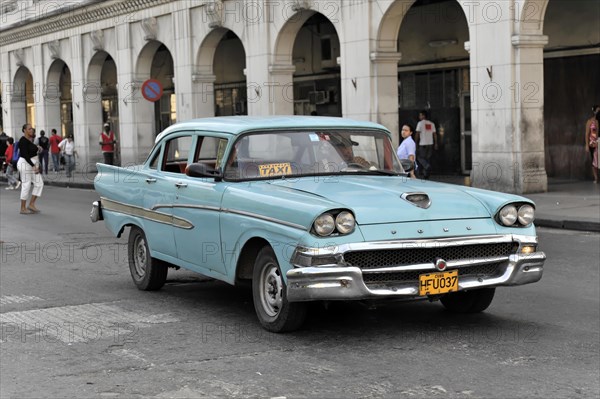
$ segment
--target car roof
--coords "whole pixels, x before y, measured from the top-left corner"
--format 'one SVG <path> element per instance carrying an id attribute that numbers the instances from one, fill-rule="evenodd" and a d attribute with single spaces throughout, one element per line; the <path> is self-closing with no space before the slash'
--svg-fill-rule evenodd
<path id="1" fill-rule="evenodd" d="M 227 116 L 223 117 L 201 118 L 177 123 L 169 127 L 157 136 L 156 141 L 157 142 L 170 133 L 183 130 L 208 131 L 227 133 L 237 135 L 249 131 L 294 128 L 315 128 L 322 129 L 345 128 L 381 129 L 389 132 L 387 128 L 379 124 L 367 121 L 359 121 L 346 118 L 311 116 Z"/>

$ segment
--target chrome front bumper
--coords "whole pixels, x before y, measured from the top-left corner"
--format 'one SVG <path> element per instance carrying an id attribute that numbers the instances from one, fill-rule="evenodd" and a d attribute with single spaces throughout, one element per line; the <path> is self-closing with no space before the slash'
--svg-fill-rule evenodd
<path id="1" fill-rule="evenodd" d="M 287 299 L 292 302 L 323 300 L 350 300 L 396 298 L 414 298 L 419 297 L 419 290 L 418 281 L 400 281 L 395 283 L 377 284 L 366 284 L 363 278 L 363 269 L 354 266 L 336 265 L 331 265 L 296 267 L 287 272 Z M 490 287 L 523 285 L 536 282 L 541 279 L 546 255 L 542 252 L 534 252 L 527 254 L 517 253 L 506 256 L 501 262 L 499 267 L 500 273 L 492 276 L 459 276 L 458 291 Z M 436 272 L 433 265 L 410 265 L 405 266 L 381 268 L 386 271 L 395 270 L 401 271 L 412 270 L 425 273 Z M 537 245 L 537 239 L 529 237 L 502 236 L 502 240 L 510 239 L 519 244 L 519 252 L 523 245 L 533 244 Z M 449 262 L 448 270 L 465 266 L 459 262 Z M 343 253 L 334 254 L 334 250 L 328 254 L 338 260 L 343 260 Z M 318 254 L 313 259 L 325 259 L 324 255 L 327 251 L 319 250 Z M 364 248 L 364 243 L 359 245 Z M 306 256 L 306 251 L 301 255 Z M 488 261 L 484 259 L 480 263 Z M 498 259 L 492 259 L 497 263 Z"/>

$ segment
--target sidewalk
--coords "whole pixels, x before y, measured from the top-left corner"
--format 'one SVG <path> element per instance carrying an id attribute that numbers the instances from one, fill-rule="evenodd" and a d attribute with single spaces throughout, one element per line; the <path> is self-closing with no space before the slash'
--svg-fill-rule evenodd
<path id="1" fill-rule="evenodd" d="M 600 232 L 600 185 L 589 181 L 579 181 L 556 179 L 549 179 L 548 192 L 544 193 L 524 195 L 536 203 L 536 226 L 568 229 L 575 230 Z M 72 188 L 93 189 L 93 183 L 96 172 L 85 173 L 77 172 L 70 178 L 66 178 L 64 171 L 56 175 L 52 173 L 44 176 L 44 185 Z M 431 180 L 455 184 L 464 184 L 464 176 L 433 176 Z M 5 188 L 7 179 L 4 175 L 0 175 L 1 189 Z"/>

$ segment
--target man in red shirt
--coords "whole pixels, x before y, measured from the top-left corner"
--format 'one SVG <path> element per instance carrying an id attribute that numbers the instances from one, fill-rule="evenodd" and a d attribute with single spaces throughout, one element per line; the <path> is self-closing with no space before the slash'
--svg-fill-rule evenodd
<path id="1" fill-rule="evenodd" d="M 50 147 L 50 151 L 52 159 L 54 172 L 58 173 L 60 166 L 60 149 L 58 145 L 62 140 L 62 139 L 57 133 L 56 129 L 51 129 L 51 136 L 49 139 Z"/>
<path id="2" fill-rule="evenodd" d="M 109 123 L 104 123 L 103 131 L 100 135 L 99 144 L 101 148 L 104 158 L 104 163 L 110 165 L 114 165 L 114 150 L 116 142 L 115 135 L 110 129 Z"/>

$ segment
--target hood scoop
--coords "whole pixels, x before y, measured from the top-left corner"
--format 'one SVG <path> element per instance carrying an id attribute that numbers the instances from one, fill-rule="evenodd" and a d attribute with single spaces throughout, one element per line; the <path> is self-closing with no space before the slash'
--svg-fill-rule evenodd
<path id="1" fill-rule="evenodd" d="M 411 192 L 407 193 L 403 193 L 401 196 L 402 199 L 410 203 L 415 206 L 425 209 L 428 209 L 431 205 L 431 200 L 427 194 L 423 192 Z"/>

